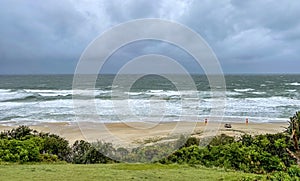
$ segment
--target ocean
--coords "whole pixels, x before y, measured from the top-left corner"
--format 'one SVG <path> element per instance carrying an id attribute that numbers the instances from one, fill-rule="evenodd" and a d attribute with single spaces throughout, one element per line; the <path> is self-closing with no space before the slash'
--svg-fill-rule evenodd
<path id="1" fill-rule="evenodd" d="M 210 114 L 212 108 L 211 105 L 212 98 L 208 81 L 205 75 L 192 75 L 197 87 L 197 91 L 187 90 L 179 93 L 176 89 L 176 85 L 165 78 L 155 75 L 148 75 L 139 80 L 131 87 L 130 91 L 122 91 L 122 88 L 116 88 L 120 94 L 127 96 L 119 96 L 112 97 L 114 75 L 100 75 L 96 82 L 94 91 L 93 89 L 97 113 L 101 120 L 94 120 L 88 116 L 88 111 L 82 110 L 82 115 L 86 114 L 86 118 L 79 121 L 95 121 L 108 122 L 131 121 L 139 121 L 139 116 L 144 117 L 151 116 L 152 121 L 176 121 L 182 110 L 181 100 L 187 95 L 196 95 L 200 98 L 198 100 L 192 99 L 188 100 L 185 108 L 191 109 L 190 114 L 194 115 L 200 120 L 207 118 Z M 73 75 L 0 75 L 0 120 L 1 124 L 34 124 L 42 122 L 72 122 L 77 121 L 75 117 L 73 96 L 82 100 L 85 99 L 84 95 L 80 96 L 74 96 L 72 89 Z M 300 75 L 226 75 L 226 105 L 224 115 L 224 121 L 231 121 L 244 122 L 246 118 L 254 122 L 286 122 L 295 112 L 300 110 Z M 149 99 L 152 107 L 158 107 L 163 104 L 166 110 L 164 112 L 164 119 L 160 119 L 161 115 L 149 114 Z M 122 105 L 129 105 L 131 111 L 118 107 L 118 114 L 122 115 L 117 117 L 114 108 L 114 104 L 112 100 L 116 101 Z M 138 115 L 138 117 L 132 115 Z"/>

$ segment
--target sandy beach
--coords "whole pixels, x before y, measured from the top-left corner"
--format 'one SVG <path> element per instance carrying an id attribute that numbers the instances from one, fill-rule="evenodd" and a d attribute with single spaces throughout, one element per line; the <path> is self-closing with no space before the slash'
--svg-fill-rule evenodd
<path id="1" fill-rule="evenodd" d="M 117 145 L 134 144 L 145 142 L 145 140 L 150 140 L 157 141 L 169 137 L 173 135 L 188 134 L 201 138 L 210 136 L 219 135 L 223 133 L 232 136 L 238 137 L 245 133 L 253 135 L 271 133 L 276 133 L 284 131 L 288 124 L 283 122 L 277 123 L 249 123 L 248 125 L 244 123 L 230 123 L 233 128 L 225 128 L 223 123 L 210 123 L 206 124 L 202 122 L 171 122 L 155 124 L 157 123 L 141 123 L 137 122 L 123 123 L 93 123 L 89 122 L 77 123 L 68 123 L 42 123 L 30 126 L 33 129 L 44 132 L 48 132 L 60 135 L 68 140 L 72 143 L 82 139 L 91 142 L 102 140 L 107 142 L 111 142 Z M 0 131 L 8 130 L 18 126 L 0 125 Z"/>

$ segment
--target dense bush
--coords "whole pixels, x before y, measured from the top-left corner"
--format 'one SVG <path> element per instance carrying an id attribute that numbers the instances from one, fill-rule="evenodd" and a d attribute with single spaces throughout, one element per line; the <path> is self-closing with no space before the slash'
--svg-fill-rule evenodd
<path id="1" fill-rule="evenodd" d="M 36 144 L 36 140 L 30 139 L 24 140 L 24 141 L 13 139 L 0 139 L 0 160 L 6 161 L 9 162 L 19 162 L 24 163 L 22 162 L 40 161 L 40 155 L 39 150 L 40 152 L 38 145 Z"/>
<path id="2" fill-rule="evenodd" d="M 19 126 L 21 127 L 0 133 L 0 158 L 2 161 L 21 162 L 52 161 L 62 160 L 74 163 L 109 163 L 114 161 L 111 158 L 128 162 L 134 162 L 138 161 L 147 162 L 153 162 L 157 161 L 161 158 L 166 157 L 165 159 L 160 160 L 161 163 L 178 163 L 201 164 L 207 166 L 219 166 L 251 172 L 261 173 L 264 172 L 270 172 L 274 170 L 283 170 L 290 165 L 295 163 L 287 153 L 286 148 L 291 148 L 292 144 L 289 137 L 283 133 L 277 134 L 273 134 L 261 135 L 254 137 L 247 135 L 242 136 L 240 140 L 235 141 L 233 137 L 222 135 L 214 137 L 210 144 L 204 147 L 199 147 L 200 140 L 196 138 L 181 136 L 178 141 L 161 144 L 156 144 L 149 146 L 145 146 L 129 150 L 122 148 L 115 149 L 111 143 L 106 143 L 99 141 L 95 143 L 89 143 L 83 140 L 77 141 L 70 147 L 68 141 L 56 135 L 47 133 L 40 133 L 25 126 Z M 173 153 L 174 148 L 180 147 L 180 149 Z"/>
<path id="3" fill-rule="evenodd" d="M 299 181 L 300 179 L 300 168 L 298 166 L 294 165 L 290 167 L 285 171 L 282 171 L 274 172 L 269 175 L 268 175 L 266 179 L 268 180 L 275 181 Z"/>
<path id="4" fill-rule="evenodd" d="M 109 163 L 114 162 L 109 156 L 114 156 L 112 155 L 115 151 L 111 143 L 104 143 L 99 141 L 95 143 L 92 144 L 82 140 L 75 142 L 72 147 L 72 162 L 78 164 L 85 164 L 104 163 Z"/>
<path id="5" fill-rule="evenodd" d="M 283 133 L 276 133 L 278 134 L 274 134 L 258 135 L 254 137 L 253 137 L 249 135 L 243 135 L 240 140 L 244 146 L 255 146 L 261 149 L 266 152 L 270 153 L 271 155 L 275 155 L 279 157 L 283 161 L 286 166 L 290 166 L 291 164 L 295 164 L 295 159 L 291 158 L 286 149 L 288 148 L 291 149 L 293 148 L 293 145 L 291 141 L 289 136 Z"/>
<path id="6" fill-rule="evenodd" d="M 66 140 L 65 139 L 53 134 L 51 134 L 44 137 L 43 138 L 43 143 L 40 152 L 54 155 L 57 155 L 58 159 L 70 162 L 71 160 L 71 149 L 69 145 L 69 142 Z"/>
<path id="7" fill-rule="evenodd" d="M 208 144 L 212 146 L 216 146 L 223 145 L 233 143 L 235 141 L 234 138 L 234 137 L 229 136 L 225 134 L 221 134 L 221 135 L 216 136 L 211 140 L 212 141 Z"/>
<path id="8" fill-rule="evenodd" d="M 158 144 L 147 146 L 143 146 L 136 148 L 131 151 L 126 158 L 121 161 L 132 162 L 157 162 L 162 158 L 166 157 L 172 153 L 173 152 L 174 144 L 175 143 L 160 143 L 162 144 Z"/>
<path id="9" fill-rule="evenodd" d="M 195 145 L 199 146 L 200 143 L 200 139 L 198 138 L 193 137 L 189 137 L 186 141 L 184 145 L 181 147 L 187 147 Z"/>
<path id="10" fill-rule="evenodd" d="M 294 129 L 295 131 L 295 133 L 298 138 L 300 138 L 300 111 L 298 112 L 297 112 L 292 116 L 294 117 L 290 117 L 289 125 L 287 129 L 286 128 L 286 132 L 290 134 L 291 135 Z"/>
<path id="11" fill-rule="evenodd" d="M 32 136 L 33 134 L 33 130 L 26 126 L 24 126 L 22 125 L 17 128 L 13 128 L 12 130 L 5 131 L 0 133 L 0 139 L 15 139 L 19 140 L 26 139 L 28 137 Z"/>
<path id="12" fill-rule="evenodd" d="M 34 130 L 33 130 L 26 126 L 20 126 L 8 131 L 0 132 L 0 161 L 15 162 L 33 162 L 44 161 L 49 162 L 61 160 L 66 161 L 71 161 L 71 149 L 69 146 L 69 142 L 63 138 L 53 134 L 45 133 L 40 133 Z"/>
<path id="13" fill-rule="evenodd" d="M 285 134 L 281 133 L 272 135 L 270 134 L 253 137 L 245 134 L 240 140 L 234 142 L 234 138 L 225 135 L 221 135 L 214 138 L 210 144 L 204 147 L 195 146 L 185 147 L 178 150 L 171 155 L 164 159 L 160 160 L 161 163 L 178 163 L 199 164 L 207 166 L 212 166 L 223 167 L 231 169 L 241 170 L 247 172 L 262 173 L 276 171 L 283 171 L 292 164 L 296 163 L 289 155 L 285 149 L 291 145 L 289 138 Z"/>

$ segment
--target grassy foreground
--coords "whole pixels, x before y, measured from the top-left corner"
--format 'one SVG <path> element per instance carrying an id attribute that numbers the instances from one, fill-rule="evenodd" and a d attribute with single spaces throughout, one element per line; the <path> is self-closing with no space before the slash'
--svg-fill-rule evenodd
<path id="1" fill-rule="evenodd" d="M 227 171 L 215 168 L 207 168 L 198 166 L 194 167 L 186 165 L 177 165 L 175 164 L 171 165 L 149 164 L 95 164 L 87 165 L 65 164 L 41 164 L 31 165 L 11 164 L 3 165 L 0 165 L 0 180 L 4 181 L 9 180 L 241 180 L 242 177 L 247 177 L 254 178 L 258 175 L 252 174 L 248 174 L 241 172 Z"/>

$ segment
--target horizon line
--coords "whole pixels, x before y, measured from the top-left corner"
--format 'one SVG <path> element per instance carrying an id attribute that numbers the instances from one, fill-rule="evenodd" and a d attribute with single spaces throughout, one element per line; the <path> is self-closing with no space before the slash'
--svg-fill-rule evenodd
<path id="1" fill-rule="evenodd" d="M 195 73 L 190 73 L 190 75 L 219 75 L 217 76 L 224 75 L 226 76 L 231 75 L 300 75 L 300 72 L 298 73 L 293 72 L 289 73 L 275 72 L 277 73 L 233 73 L 215 74 Z M 73 73 L 29 73 L 11 74 L 1 74 L 0 72 L 0 76 L 39 76 L 50 75 L 48 76 L 55 75 L 77 75 Z M 181 75 L 183 74 L 175 73 L 167 73 L 163 74 L 146 74 L 149 75 Z M 100 73 L 96 75 L 119 75 L 116 73 Z M 123 75 L 142 75 L 140 74 L 133 74 L 128 73 L 124 74 L 120 74 Z M 93 75 L 95 74 L 76 74 L 78 75 Z"/>

